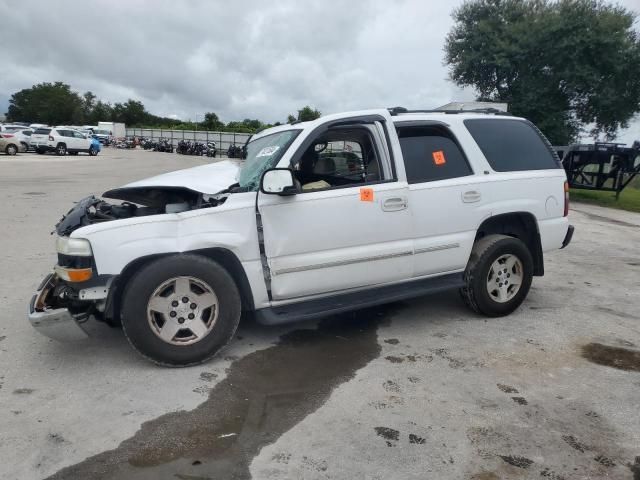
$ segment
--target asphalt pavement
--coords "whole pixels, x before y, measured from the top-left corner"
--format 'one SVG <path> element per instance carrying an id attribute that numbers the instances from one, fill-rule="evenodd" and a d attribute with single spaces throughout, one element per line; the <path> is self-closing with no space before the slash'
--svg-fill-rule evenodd
<path id="1" fill-rule="evenodd" d="M 151 152 L 105 149 L 98 157 L 38 155 L 0 156 L 0 216 L 2 253 L 0 268 L 0 386 L 0 479 L 242 479 L 464 479 L 487 480 L 515 478 L 579 479 L 592 478 L 640 479 L 640 215 L 575 203 L 569 216 L 577 231 L 569 248 L 546 255 L 546 276 L 535 279 L 529 297 L 518 311 L 505 318 L 487 319 L 469 312 L 455 291 L 320 320 L 279 327 L 264 327 L 244 318 L 236 337 L 219 358 L 197 367 L 173 369 L 157 367 L 135 354 L 120 331 L 101 324 L 92 325 L 93 337 L 81 343 L 61 344 L 37 334 L 26 320 L 27 303 L 38 284 L 55 263 L 53 226 L 76 200 L 147 176 L 206 163 L 210 159 Z"/>

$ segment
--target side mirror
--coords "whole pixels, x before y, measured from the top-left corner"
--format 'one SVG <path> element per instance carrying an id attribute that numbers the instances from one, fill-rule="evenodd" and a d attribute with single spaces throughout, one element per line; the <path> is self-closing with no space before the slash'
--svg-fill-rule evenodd
<path id="1" fill-rule="evenodd" d="M 262 176 L 260 184 L 260 191 L 265 194 L 294 195 L 298 193 L 293 173 L 290 169 L 282 168 L 273 168 L 265 171 Z"/>

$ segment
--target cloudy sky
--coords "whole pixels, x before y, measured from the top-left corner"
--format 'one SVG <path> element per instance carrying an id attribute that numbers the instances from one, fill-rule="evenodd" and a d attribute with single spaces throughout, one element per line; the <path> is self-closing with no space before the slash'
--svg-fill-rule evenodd
<path id="1" fill-rule="evenodd" d="M 105 101 L 116 102 L 132 98 L 141 100 L 151 113 L 191 120 L 212 110 L 225 121 L 250 117 L 272 122 L 285 120 L 287 114 L 308 103 L 325 113 L 364 108 L 401 105 L 416 108 L 436 107 L 453 100 L 472 100 L 475 92 L 458 88 L 447 79 L 447 70 L 443 63 L 443 40 L 452 25 L 451 12 L 462 0 L 303 0 L 170 1 L 160 0 L 56 1 L 43 4 L 41 0 L 0 0 L 1 21 L 0 34 L 0 112 L 5 112 L 10 94 L 39 82 L 64 81 L 80 92 L 91 90 Z M 622 139 L 640 138 L 640 122 L 635 122 L 630 131 L 623 134 Z M 622 5 L 640 12 L 640 0 L 621 0 Z"/>

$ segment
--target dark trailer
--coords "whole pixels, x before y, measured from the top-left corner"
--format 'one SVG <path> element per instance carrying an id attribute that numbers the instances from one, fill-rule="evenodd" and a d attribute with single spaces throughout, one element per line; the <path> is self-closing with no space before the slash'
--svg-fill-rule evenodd
<path id="1" fill-rule="evenodd" d="M 640 141 L 635 141 L 632 147 L 627 147 L 623 144 L 609 143 L 577 144 L 566 147 L 554 147 L 562 161 L 571 188 L 592 190 L 609 191 L 615 192 L 618 199 L 620 193 L 635 177 L 640 171 Z"/>

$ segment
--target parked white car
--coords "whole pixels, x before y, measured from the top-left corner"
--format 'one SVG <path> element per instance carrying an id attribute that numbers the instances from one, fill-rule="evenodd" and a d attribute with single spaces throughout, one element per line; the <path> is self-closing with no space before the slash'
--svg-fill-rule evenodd
<path id="1" fill-rule="evenodd" d="M 47 152 L 54 152 L 58 155 L 77 154 L 81 152 L 88 153 L 93 156 L 97 155 L 99 150 L 92 144 L 92 138 L 84 134 L 77 130 L 66 127 L 44 127 L 35 129 L 31 137 L 31 147 L 35 149 L 38 154 L 43 154 Z"/>
<path id="2" fill-rule="evenodd" d="M 122 326 L 128 339 L 143 356 L 163 365 L 190 365 L 208 360 L 234 336 L 242 310 L 250 311 L 262 323 L 273 324 L 301 320 L 449 289 L 460 289 L 465 302 L 475 311 L 489 317 L 509 314 L 525 300 L 534 276 L 544 275 L 543 252 L 566 247 L 574 231 L 568 220 L 568 192 L 565 173 L 545 137 L 526 119 L 475 112 L 449 113 L 393 109 L 342 113 L 307 122 L 271 128 L 251 137 L 244 162 L 225 161 L 154 177 L 105 192 L 104 197 L 126 201 L 117 205 L 91 196 L 78 202 L 56 226 L 58 264 L 37 290 L 29 306 L 29 320 L 41 333 L 57 339 L 85 337 L 84 325 L 91 317 Z"/>

